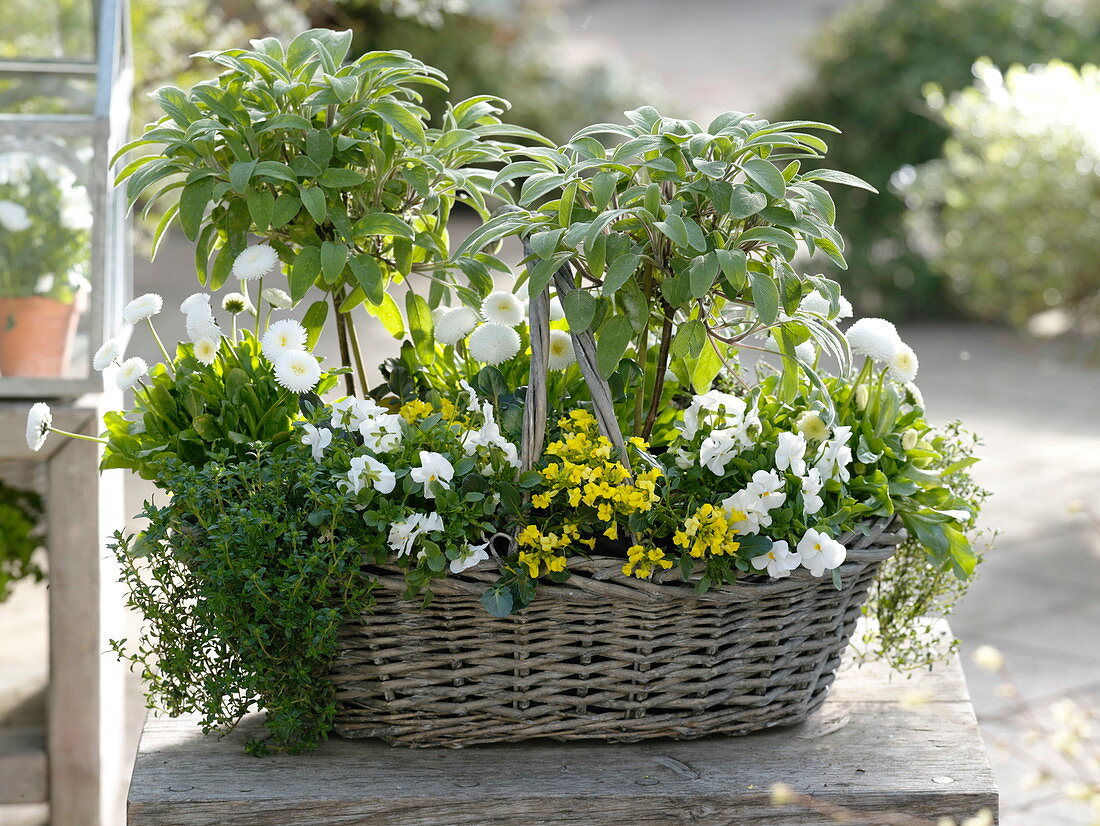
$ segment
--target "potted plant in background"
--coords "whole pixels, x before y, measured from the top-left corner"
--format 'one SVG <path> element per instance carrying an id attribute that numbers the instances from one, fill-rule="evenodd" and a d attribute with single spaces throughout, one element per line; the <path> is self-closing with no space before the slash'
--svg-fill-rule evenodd
<path id="1" fill-rule="evenodd" d="M 158 95 L 168 115 L 141 139 L 164 147 L 123 171 L 133 198 L 155 186 L 171 201 L 162 229 L 177 215 L 197 243 L 200 280 L 215 289 L 234 274 L 243 288 L 217 304 L 203 291 L 183 302 L 189 337 L 152 369 L 106 344 L 95 362 L 136 394 L 133 409 L 108 415 L 103 466 L 133 468 L 170 495 L 145 509 L 146 531 L 116 539 L 131 602 L 147 619 L 140 640 L 115 645 L 148 675 L 150 700 L 173 714 L 198 711 L 208 728 L 230 728 L 259 703 L 272 739 L 249 748 L 299 750 L 336 730 L 413 745 L 457 745 L 533 737 L 631 739 L 744 732 L 799 721 L 821 703 L 874 576 L 904 540 L 904 562 L 922 594 L 934 598 L 947 575 L 965 581 L 977 560 L 966 539 L 981 500 L 968 485 L 969 445 L 925 422 L 915 356 L 886 321 L 863 320 L 841 333 L 846 304 L 835 281 L 799 274 L 792 262 L 800 244 L 842 257 L 829 194 L 818 182 L 862 183 L 839 172 L 800 173 L 800 159 L 823 155 L 822 123 L 771 123 L 728 112 L 706 128 L 640 108 L 627 126 L 596 125 L 560 148 L 499 121 L 500 101 L 479 97 L 452 106 L 440 129 L 427 127 L 410 86 L 442 80 L 403 53 L 372 53 L 341 67 L 347 35 L 313 30 L 284 48 L 273 41 L 211 56 L 229 69 L 216 82 Z M 370 393 L 331 394 L 341 375 L 364 377 L 351 328 L 341 335 L 342 364 L 326 369 L 311 352 L 329 305 L 340 315 L 361 303 L 404 342 Z M 472 202 L 487 220 L 454 254 L 448 252 L 444 218 L 458 196 Z M 529 249 L 517 293 L 495 288 L 490 272 L 507 272 L 493 245 L 513 234 Z M 51 429 L 48 409 L 38 405 L 28 421 L 28 442 L 39 448 Z M 126 308 L 128 321 L 152 324 L 161 300 L 145 295 Z M 279 261 L 288 266 L 289 294 L 268 284 L 251 301 L 249 281 L 275 277 Z M 314 289 L 327 293 L 298 321 L 276 317 Z M 495 218 L 485 214 L 490 195 L 506 202 Z M 610 150 L 592 136 L 601 132 L 623 138 Z M 404 313 L 387 288 L 405 289 Z"/>
<path id="2" fill-rule="evenodd" d="M 86 305 L 88 288 L 87 271 L 90 254 L 91 211 L 85 189 L 78 182 L 72 172 L 48 156 L 36 157 L 23 153 L 10 153 L 0 159 L 0 375 L 51 377 L 63 375 L 73 346 L 79 319 Z"/>

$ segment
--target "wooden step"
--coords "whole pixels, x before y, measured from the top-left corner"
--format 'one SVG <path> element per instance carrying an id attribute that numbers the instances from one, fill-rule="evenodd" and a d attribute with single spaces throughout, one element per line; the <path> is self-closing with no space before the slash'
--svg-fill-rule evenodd
<path id="1" fill-rule="evenodd" d="M 45 803 L 48 799 L 48 766 L 45 732 L 43 726 L 12 726 L 0 728 L 0 804 L 24 804 Z"/>
<path id="2" fill-rule="evenodd" d="M 0 804 L 0 826 L 49 826 L 49 813 L 48 804 Z"/>

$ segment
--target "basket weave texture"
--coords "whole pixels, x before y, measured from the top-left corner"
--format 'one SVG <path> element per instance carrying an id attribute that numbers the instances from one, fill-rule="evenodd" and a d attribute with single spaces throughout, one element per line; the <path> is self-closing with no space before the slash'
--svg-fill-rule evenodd
<path id="1" fill-rule="evenodd" d="M 838 591 L 829 577 L 817 579 L 800 569 L 782 580 L 747 580 L 700 595 L 672 569 L 648 582 L 621 575 L 621 558 L 570 559 L 568 582 L 541 584 L 537 599 L 521 612 L 500 619 L 490 616 L 478 600 L 500 573 L 490 562 L 434 583 L 434 598 L 428 607 L 401 599 L 406 585 L 398 569 L 372 569 L 379 582 L 374 610 L 343 627 L 333 675 L 337 691 L 336 732 L 350 738 L 376 737 L 403 746 L 460 746 L 541 738 L 628 742 L 657 737 L 688 739 L 714 734 L 739 734 L 800 722 L 823 703 L 878 567 L 902 540 L 887 519 L 840 539 L 850 550 L 839 570 L 842 586 Z"/>

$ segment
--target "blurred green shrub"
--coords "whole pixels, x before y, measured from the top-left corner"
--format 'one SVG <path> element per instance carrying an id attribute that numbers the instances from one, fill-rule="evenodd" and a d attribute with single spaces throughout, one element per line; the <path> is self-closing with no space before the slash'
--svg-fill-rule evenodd
<path id="1" fill-rule="evenodd" d="M 353 53 L 401 48 L 447 73 L 451 101 L 479 94 L 499 95 L 513 104 L 506 120 L 537 130 L 558 141 L 566 141 L 580 126 L 602 121 L 622 119 L 623 112 L 655 97 L 654 90 L 646 87 L 622 65 L 610 59 L 577 65 L 566 49 L 564 13 L 553 0 L 330 0 L 309 7 L 312 25 L 354 30 Z M 443 110 L 444 93 L 427 91 L 425 105 L 436 116 Z"/>
<path id="2" fill-rule="evenodd" d="M 927 102 L 950 132 L 942 157 L 917 167 L 904 167 L 894 176 L 895 188 L 912 211 L 905 217 L 913 248 L 924 253 L 934 269 L 947 275 L 956 301 L 972 315 L 1053 333 L 1072 327 L 1086 330 L 1100 322 L 1100 69 L 1087 65 L 1079 71 L 1066 63 L 1010 68 L 1005 75 L 985 59 L 975 64 L 976 85 L 946 97 L 934 86 L 927 91 Z"/>
<path id="3" fill-rule="evenodd" d="M 33 558 L 36 551 L 44 545 L 45 537 L 40 525 L 43 513 L 43 505 L 40 496 L 32 491 L 19 489 L 0 481 L 0 604 L 10 596 L 13 584 L 29 576 L 40 582 L 45 576 L 45 572 Z"/>
<path id="4" fill-rule="evenodd" d="M 827 165 L 856 173 L 884 193 L 874 196 L 857 189 L 838 194 L 839 224 L 848 240 L 849 271 L 839 277 L 846 293 L 866 312 L 899 316 L 942 313 L 943 283 L 904 239 L 902 200 L 887 192 L 890 177 L 901 165 L 922 163 L 938 156 L 946 136 L 944 127 L 926 114 L 921 88 L 931 81 L 950 94 L 972 83 L 971 64 L 984 55 L 1000 66 L 1044 62 L 1058 58 L 1077 65 L 1097 60 L 1100 40 L 1100 3 L 1095 0 L 862 0 L 831 20 L 813 48 L 812 81 L 783 103 L 781 117 L 823 120 L 838 126 L 845 134 L 831 141 Z"/>

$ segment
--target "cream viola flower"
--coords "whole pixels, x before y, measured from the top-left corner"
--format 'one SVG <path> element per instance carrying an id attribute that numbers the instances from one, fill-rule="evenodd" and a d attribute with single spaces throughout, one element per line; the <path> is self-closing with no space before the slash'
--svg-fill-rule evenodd
<path id="1" fill-rule="evenodd" d="M 312 457 L 316 463 L 322 461 L 325 448 L 331 444 L 332 438 L 332 432 L 326 428 L 318 428 L 310 422 L 303 425 L 303 434 L 301 440 L 302 444 L 310 447 Z"/>
<path id="2" fill-rule="evenodd" d="M 387 410 L 369 398 L 365 400 L 350 396 L 332 404 L 333 420 L 336 424 L 351 430 L 359 430 L 363 423 L 380 414 L 385 414 Z"/>
<path id="3" fill-rule="evenodd" d="M 699 454 L 700 465 L 708 469 L 717 476 L 725 475 L 726 465 L 740 452 L 736 441 L 726 429 L 712 431 L 701 443 Z"/>
<path id="4" fill-rule="evenodd" d="M 119 344 L 117 338 L 111 338 L 104 342 L 101 347 L 97 350 L 93 357 L 93 368 L 98 371 L 103 371 L 118 359 L 120 354 Z"/>
<path id="5" fill-rule="evenodd" d="M 683 419 L 684 423 L 683 434 L 686 439 L 692 439 L 697 433 L 702 420 L 707 414 L 718 414 L 711 417 L 720 425 L 728 418 L 739 420 L 745 416 L 747 408 L 746 403 L 737 396 L 715 390 L 711 390 L 704 394 L 694 396 L 691 403 L 684 413 Z"/>
<path id="6" fill-rule="evenodd" d="M 867 356 L 883 364 L 888 363 L 901 345 L 901 340 L 893 324 L 881 318 L 864 318 L 855 322 L 845 334 L 853 354 Z"/>
<path id="7" fill-rule="evenodd" d="M 261 299 L 266 302 L 272 307 L 276 309 L 290 309 L 295 305 L 290 295 L 280 288 L 268 287 L 261 290 Z"/>
<path id="8" fill-rule="evenodd" d="M 123 308 L 123 319 L 130 324 L 136 324 L 157 314 L 162 310 L 163 300 L 160 295 L 153 293 L 147 293 L 132 300 Z"/>
<path id="9" fill-rule="evenodd" d="M 186 298 L 180 305 L 180 310 L 184 315 L 189 316 L 193 314 L 210 315 L 210 296 L 208 293 L 198 292 Z"/>
<path id="10" fill-rule="evenodd" d="M 321 376 L 321 368 L 315 356 L 304 350 L 286 350 L 274 361 L 274 376 L 277 383 L 291 392 L 301 394 L 309 392 L 315 387 Z"/>
<path id="11" fill-rule="evenodd" d="M 811 468 L 801 480 L 801 491 L 803 499 L 803 513 L 807 516 L 815 514 L 823 507 L 823 499 L 820 494 L 825 482 L 816 468 Z"/>
<path id="12" fill-rule="evenodd" d="M 454 475 L 454 468 L 448 459 L 441 454 L 423 450 L 419 452 L 420 466 L 413 468 L 410 472 L 410 478 L 415 482 L 423 485 L 423 496 L 434 499 L 436 495 L 432 485 L 438 482 L 444 489 L 449 489 L 449 484 Z"/>
<path id="13" fill-rule="evenodd" d="M 514 327 L 520 324 L 524 319 L 523 307 L 519 298 L 511 292 L 505 291 L 494 291 L 485 298 L 481 306 L 481 315 L 486 321 L 510 327 Z"/>
<path id="14" fill-rule="evenodd" d="M 389 453 L 401 445 L 403 435 L 402 426 L 403 419 L 397 414 L 380 413 L 365 420 L 358 426 L 365 448 L 375 453 Z"/>
<path id="15" fill-rule="evenodd" d="M 453 346 L 472 332 L 479 323 L 479 317 L 473 309 L 465 306 L 446 310 L 434 324 L 434 335 L 436 342 L 445 346 Z"/>
<path id="16" fill-rule="evenodd" d="M 238 279 L 243 281 L 261 278 L 273 271 L 279 261 L 276 251 L 270 246 L 266 244 L 251 245 L 237 255 L 232 266 L 232 274 Z"/>
<path id="17" fill-rule="evenodd" d="M 483 425 L 480 429 L 467 431 L 460 440 L 465 453 L 471 456 L 475 455 L 479 448 L 496 448 L 502 451 L 506 462 L 513 467 L 518 467 L 518 452 L 516 446 L 504 438 L 496 421 L 494 407 L 487 401 L 482 404 Z"/>
<path id="18" fill-rule="evenodd" d="M 775 457 L 776 470 L 783 471 L 789 470 L 797 476 L 802 476 L 805 471 L 805 463 L 804 459 L 807 446 L 806 438 L 800 434 L 784 432 L 779 434 Z"/>
<path id="19" fill-rule="evenodd" d="M 848 444 L 852 431 L 851 426 L 840 426 L 835 429 L 834 438 L 822 445 L 815 466 L 824 480 L 831 480 L 835 479 L 845 482 L 849 481 L 850 475 L 848 468 L 853 459 L 852 451 Z"/>
<path id="20" fill-rule="evenodd" d="M 21 232 L 31 227 L 31 221 L 28 212 L 24 206 L 9 200 L 0 201 L 0 225 L 8 232 Z"/>
<path id="21" fill-rule="evenodd" d="M 769 527 L 772 522 L 771 516 L 758 497 L 745 488 L 728 497 L 722 501 L 721 505 L 730 521 L 730 526 L 736 533 L 745 534 L 757 534 L 761 528 Z"/>
<path id="22" fill-rule="evenodd" d="M 125 391 L 130 389 L 136 385 L 148 372 L 147 363 L 139 357 L 132 357 L 122 362 L 116 375 L 116 382 L 118 389 Z"/>
<path id="23" fill-rule="evenodd" d="M 489 559 L 488 549 L 489 543 L 487 540 L 484 544 L 479 545 L 467 544 L 467 554 L 462 558 L 451 560 L 449 567 L 452 574 L 459 574 L 466 570 L 475 566 L 481 562 Z"/>
<path id="24" fill-rule="evenodd" d="M 901 343 L 888 362 L 889 374 L 892 379 L 903 384 L 914 381 L 918 372 L 919 364 L 916 354 L 908 345 Z"/>
<path id="25" fill-rule="evenodd" d="M 813 529 L 808 529 L 798 544 L 797 551 L 803 565 L 813 576 L 818 577 L 822 576 L 826 570 L 831 570 L 839 566 L 846 559 L 846 550 L 844 546 L 824 533 Z"/>
<path id="26" fill-rule="evenodd" d="M 47 403 L 40 402 L 33 404 L 28 413 L 26 428 L 26 442 L 31 451 L 38 452 L 42 448 L 52 427 L 52 413 Z"/>
<path id="27" fill-rule="evenodd" d="M 792 553 L 786 541 L 773 542 L 771 549 L 767 552 L 755 557 L 751 560 L 753 567 L 757 570 L 765 570 L 772 578 L 783 578 L 789 576 L 791 571 L 798 567 L 800 560 L 798 553 Z"/>
<path id="28" fill-rule="evenodd" d="M 475 360 L 491 366 L 500 364 L 511 359 L 519 352 L 521 341 L 518 333 L 510 327 L 499 323 L 490 322 L 482 324 L 472 331 L 468 340 L 470 356 Z"/>
<path id="29" fill-rule="evenodd" d="M 351 466 L 347 476 L 347 482 L 342 485 L 356 495 L 364 488 L 367 483 L 371 484 L 376 491 L 385 495 L 391 493 L 396 485 L 396 474 L 384 464 L 372 456 L 363 455 L 354 457 L 351 461 Z"/>
<path id="30" fill-rule="evenodd" d="M 220 339 L 214 338 L 201 338 L 194 342 L 193 347 L 194 355 L 199 362 L 207 366 L 211 366 L 215 362 L 218 352 L 220 344 Z"/>
<path id="31" fill-rule="evenodd" d="M 750 495 L 754 496 L 759 500 L 761 509 L 765 511 L 770 511 L 783 505 L 786 500 L 786 494 L 784 490 L 785 482 L 775 471 L 758 470 L 753 474 L 752 481 L 745 487 Z"/>
<path id="32" fill-rule="evenodd" d="M 576 362 L 576 359 L 572 337 L 569 333 L 561 330 L 551 330 L 549 335 L 548 350 L 548 366 L 551 371 L 563 371 Z"/>
<path id="33" fill-rule="evenodd" d="M 830 432 L 828 427 L 824 421 L 816 411 L 807 411 L 798 419 L 797 424 L 800 433 L 809 441 L 823 441 L 829 437 Z"/>
<path id="34" fill-rule="evenodd" d="M 309 335 L 303 325 L 294 319 L 283 319 L 270 324 L 261 339 L 261 349 L 265 357 L 274 363 L 285 351 L 304 350 Z"/>

